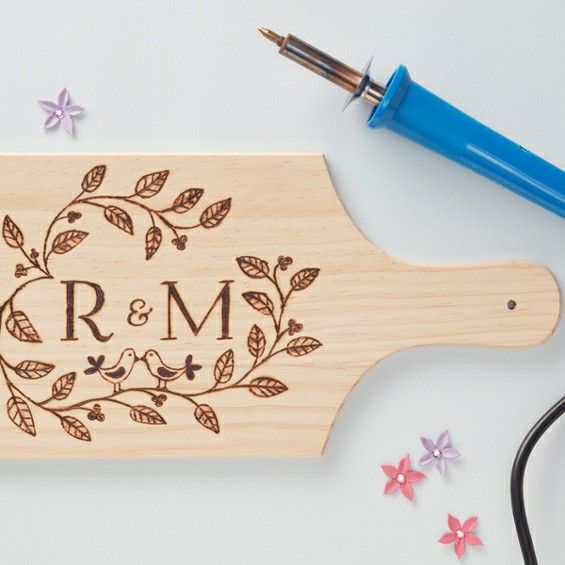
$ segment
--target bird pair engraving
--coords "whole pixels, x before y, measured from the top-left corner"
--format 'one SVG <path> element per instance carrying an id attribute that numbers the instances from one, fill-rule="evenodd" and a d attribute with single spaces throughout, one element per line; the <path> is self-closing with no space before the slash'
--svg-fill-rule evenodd
<path id="1" fill-rule="evenodd" d="M 177 367 L 166 364 L 156 350 L 150 349 L 145 352 L 142 357 L 138 357 L 135 351 L 131 348 L 126 348 L 121 354 L 116 364 L 104 366 L 105 356 L 101 355 L 96 358 L 92 356 L 87 357 L 90 366 L 83 371 L 88 375 L 99 374 L 102 378 L 113 385 L 114 394 L 121 392 L 121 385 L 130 375 L 137 362 L 144 362 L 151 375 L 157 379 L 157 390 L 167 390 L 167 384 L 184 376 L 190 381 L 194 380 L 196 373 L 202 366 L 193 362 L 192 354 L 187 355 L 182 366 Z"/>

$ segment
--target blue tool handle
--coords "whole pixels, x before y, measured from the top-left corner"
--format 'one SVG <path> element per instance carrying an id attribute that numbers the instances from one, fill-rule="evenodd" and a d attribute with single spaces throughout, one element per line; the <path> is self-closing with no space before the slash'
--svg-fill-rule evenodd
<path id="1" fill-rule="evenodd" d="M 518 194 L 565 218 L 565 172 L 470 117 L 411 80 L 408 70 L 401 64 L 389 81 L 384 97 L 369 117 L 368 124 L 371 128 L 386 127 L 415 141 L 503 185 Z"/>

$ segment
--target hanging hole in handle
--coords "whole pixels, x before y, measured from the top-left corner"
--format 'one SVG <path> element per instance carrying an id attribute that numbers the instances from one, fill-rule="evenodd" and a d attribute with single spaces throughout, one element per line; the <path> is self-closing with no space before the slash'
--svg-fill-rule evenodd
<path id="1" fill-rule="evenodd" d="M 509 310 L 513 310 L 515 309 L 517 305 L 516 301 L 511 299 L 507 303 L 507 307 Z"/>

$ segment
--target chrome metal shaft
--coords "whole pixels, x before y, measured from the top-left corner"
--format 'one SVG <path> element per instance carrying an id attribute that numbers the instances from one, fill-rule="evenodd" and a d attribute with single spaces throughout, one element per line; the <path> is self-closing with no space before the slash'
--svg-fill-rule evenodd
<path id="1" fill-rule="evenodd" d="M 358 71 L 325 53 L 304 41 L 290 34 L 285 37 L 280 36 L 270 30 L 263 28 L 258 29 L 265 37 L 279 46 L 279 53 L 332 82 L 350 93 L 353 99 L 360 97 L 372 105 L 377 106 L 384 95 L 386 88 L 372 80 L 366 71 Z"/>

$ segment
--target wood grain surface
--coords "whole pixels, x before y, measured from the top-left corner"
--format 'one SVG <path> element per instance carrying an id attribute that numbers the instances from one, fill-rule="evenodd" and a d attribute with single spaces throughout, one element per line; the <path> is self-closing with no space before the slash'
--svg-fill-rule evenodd
<path id="1" fill-rule="evenodd" d="M 552 334 L 560 316 L 560 289 L 546 267 L 526 262 L 465 266 L 417 266 L 398 261 L 369 243 L 352 223 L 335 193 L 322 155 L 109 155 L 0 155 L 0 189 L 3 225 L 0 246 L 1 297 L 0 370 L 0 457 L 306 456 L 321 454 L 340 406 L 363 373 L 384 356 L 408 347 L 443 344 L 518 347 L 540 344 Z"/>

